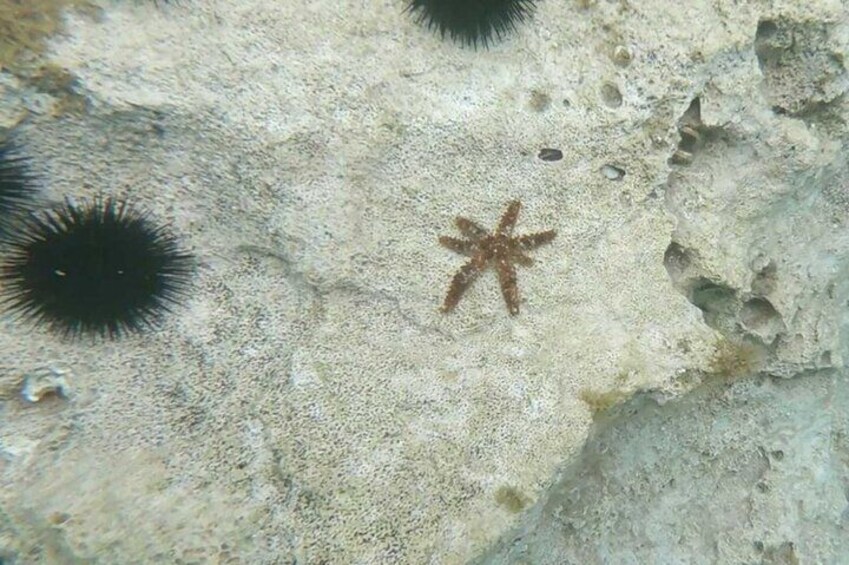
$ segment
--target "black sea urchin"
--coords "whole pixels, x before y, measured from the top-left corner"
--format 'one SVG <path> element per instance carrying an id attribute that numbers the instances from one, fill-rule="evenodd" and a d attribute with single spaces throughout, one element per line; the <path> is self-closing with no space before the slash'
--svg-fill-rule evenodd
<path id="1" fill-rule="evenodd" d="M 140 331 L 155 325 L 163 313 L 187 293 L 193 266 L 193 256 L 181 250 L 176 239 L 166 227 L 154 225 L 146 213 L 136 212 L 125 202 L 110 198 L 97 200 L 77 206 L 69 201 L 51 210 L 25 218 L 19 228 L 7 238 L 9 254 L 0 266 L 3 303 L 11 309 L 66 336 L 74 337 L 84 334 L 113 338 Z"/>
<path id="2" fill-rule="evenodd" d="M 1 140 L 0 145 L 0 234 L 7 233 L 10 229 L 17 216 L 27 208 L 35 195 L 34 178 L 28 167 L 28 159 L 20 155 L 14 144 L 8 140 Z"/>
<path id="3" fill-rule="evenodd" d="M 446 34 L 465 45 L 477 47 L 478 42 L 487 48 L 493 38 L 499 40 L 508 33 L 514 30 L 516 25 L 529 17 L 535 6 L 537 0 L 408 0 L 407 11 L 413 14 L 417 22 L 425 24 L 429 29 L 436 29 L 443 38 Z"/>

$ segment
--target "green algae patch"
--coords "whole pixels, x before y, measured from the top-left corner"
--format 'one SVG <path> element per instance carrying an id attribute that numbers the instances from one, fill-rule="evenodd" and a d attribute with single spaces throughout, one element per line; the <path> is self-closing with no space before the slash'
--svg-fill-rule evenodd
<path id="1" fill-rule="evenodd" d="M 502 486 L 497 489 L 495 496 L 496 503 L 510 512 L 515 514 L 523 510 L 530 501 L 528 498 L 515 488 L 510 486 Z"/>

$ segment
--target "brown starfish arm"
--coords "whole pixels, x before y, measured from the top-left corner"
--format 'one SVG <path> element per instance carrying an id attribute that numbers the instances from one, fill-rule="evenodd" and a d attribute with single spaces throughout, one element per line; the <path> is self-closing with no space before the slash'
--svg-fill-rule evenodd
<path id="1" fill-rule="evenodd" d="M 480 261 L 474 258 L 472 260 L 463 265 L 453 278 L 441 309 L 442 312 L 450 312 L 457 304 L 466 290 L 479 275 L 482 271 Z"/>
<path id="2" fill-rule="evenodd" d="M 488 232 L 472 220 L 462 217 L 457 217 L 455 220 L 455 224 L 462 234 L 471 239 L 476 241 L 488 236 Z"/>
<path id="3" fill-rule="evenodd" d="M 502 216 L 499 222 L 496 232 L 498 234 L 511 234 L 521 208 L 521 203 L 518 201 L 511 201 L 508 205 L 507 209 Z"/>
<path id="4" fill-rule="evenodd" d="M 548 243 L 554 239 L 556 235 L 556 230 L 549 230 L 547 231 L 516 237 L 515 239 L 518 249 L 523 251 L 535 249 L 541 245 Z"/>
<path id="5" fill-rule="evenodd" d="M 517 315 L 519 312 L 519 296 L 516 272 L 514 267 L 508 258 L 502 258 L 497 261 L 496 269 L 498 273 L 502 294 L 509 311 L 511 315 Z"/>
<path id="6" fill-rule="evenodd" d="M 472 255 L 477 249 L 476 242 L 469 240 L 463 240 L 446 236 L 441 236 L 439 239 L 439 243 L 443 246 L 460 254 L 467 255 Z"/>

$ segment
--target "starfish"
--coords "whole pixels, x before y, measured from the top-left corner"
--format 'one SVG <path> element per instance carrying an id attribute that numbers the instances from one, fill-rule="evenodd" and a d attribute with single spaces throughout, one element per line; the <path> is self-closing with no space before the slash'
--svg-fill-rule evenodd
<path id="1" fill-rule="evenodd" d="M 490 233 L 471 220 L 458 216 L 455 221 L 456 226 L 467 239 L 461 239 L 445 236 L 439 237 L 439 243 L 446 248 L 471 258 L 454 276 L 440 311 L 451 312 L 458 303 L 464 293 L 479 275 L 491 266 L 495 267 L 500 283 L 502 294 L 511 315 L 517 315 L 519 311 L 519 296 L 516 272 L 514 263 L 529 267 L 534 261 L 524 253 L 553 240 L 556 234 L 554 229 L 522 236 L 513 236 L 512 232 L 522 205 L 519 201 L 512 201 L 508 205 L 497 226 L 494 233 Z"/>

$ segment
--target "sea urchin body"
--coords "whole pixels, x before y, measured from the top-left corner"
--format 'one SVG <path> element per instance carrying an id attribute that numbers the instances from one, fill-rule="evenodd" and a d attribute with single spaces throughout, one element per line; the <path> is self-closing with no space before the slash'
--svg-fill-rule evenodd
<path id="1" fill-rule="evenodd" d="M 3 301 L 10 309 L 65 335 L 97 334 L 113 338 L 150 327 L 187 292 L 193 264 L 191 255 L 181 250 L 176 239 L 167 228 L 155 225 L 145 213 L 136 212 L 125 202 L 107 198 L 79 205 L 69 202 L 43 213 L 29 216 L 7 240 L 9 253 L 0 267 Z"/>
<path id="2" fill-rule="evenodd" d="M 408 0 L 407 10 L 413 14 L 417 22 L 425 25 L 430 29 L 436 29 L 442 37 L 446 35 L 464 44 L 476 47 L 480 43 L 486 48 L 493 39 L 499 40 L 508 33 L 514 30 L 517 24 L 528 18 L 536 4 L 536 0 Z"/>

